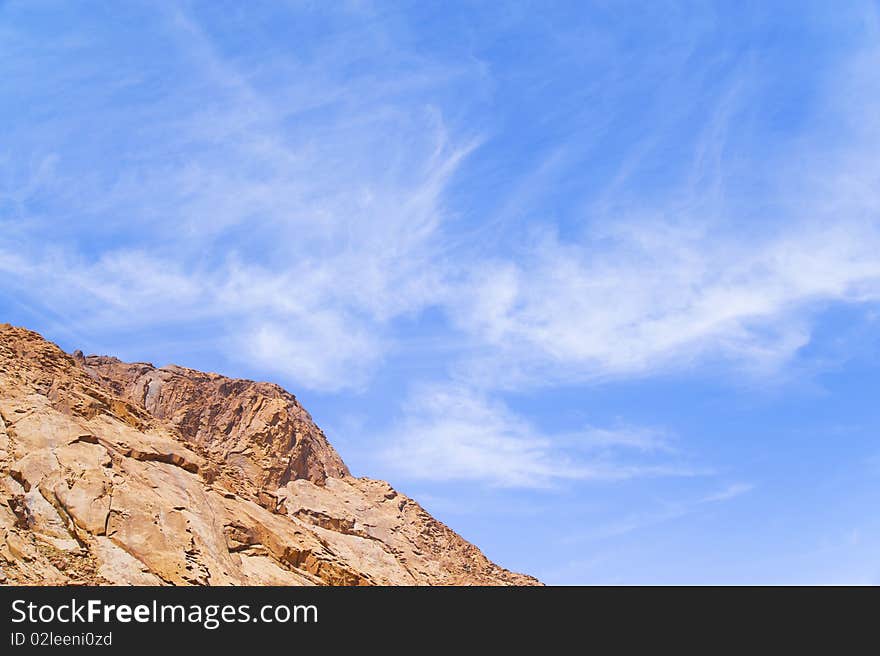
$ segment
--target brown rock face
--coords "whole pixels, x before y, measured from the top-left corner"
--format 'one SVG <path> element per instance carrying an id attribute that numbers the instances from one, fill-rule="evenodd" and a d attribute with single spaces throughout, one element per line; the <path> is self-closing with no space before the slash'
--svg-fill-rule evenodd
<path id="1" fill-rule="evenodd" d="M 480 585 L 533 585 L 537 580 L 493 565 L 482 553 L 385 482 L 352 477 L 344 463 L 293 395 L 274 385 L 227 378 L 178 367 L 156 368 L 146 363 L 128 364 L 107 357 L 68 355 L 33 332 L 0 323 L 0 555 L 0 583 L 11 584 L 391 585 L 475 584 Z"/>
<path id="2" fill-rule="evenodd" d="M 114 358 L 91 356 L 80 360 L 84 369 L 115 395 L 145 410 L 153 417 L 172 425 L 188 444 L 205 452 L 214 461 L 223 463 L 227 472 L 258 490 L 278 488 L 293 479 L 304 478 L 320 485 L 329 477 L 339 478 L 351 475 L 344 463 L 294 396 L 276 385 L 228 378 L 174 366 L 158 369 L 145 363 L 127 364 Z"/>

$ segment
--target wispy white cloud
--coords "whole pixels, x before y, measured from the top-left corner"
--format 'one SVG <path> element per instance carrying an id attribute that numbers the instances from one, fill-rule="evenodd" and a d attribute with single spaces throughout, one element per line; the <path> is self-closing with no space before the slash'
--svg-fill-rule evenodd
<path id="1" fill-rule="evenodd" d="M 698 500 L 698 504 L 710 503 L 729 500 L 747 493 L 753 490 L 755 486 L 750 483 L 737 482 L 729 485 L 719 490 L 709 494 Z"/>
<path id="2" fill-rule="evenodd" d="M 628 375 L 642 375 L 711 358 L 727 359 L 760 371 L 773 371 L 810 340 L 811 316 L 829 302 L 863 302 L 880 300 L 880 227 L 873 221 L 841 220 L 831 225 L 794 224 L 782 234 L 760 238 L 675 227 L 654 220 L 581 243 L 564 243 L 551 233 L 543 235 L 526 258 L 518 262 L 497 262 L 485 267 L 471 279 L 473 295 L 461 298 L 454 312 L 460 325 L 490 347 L 472 370 L 509 384 L 550 383 Z"/>
<path id="3" fill-rule="evenodd" d="M 1 201 L 14 210 L 4 219 L 0 255 L 7 286 L 25 290 L 84 332 L 120 330 L 143 324 L 212 322 L 212 333 L 199 336 L 231 358 L 245 358 L 302 386 L 325 390 L 363 386 L 395 341 L 392 322 L 434 306 L 446 311 L 450 343 L 467 345 L 451 358 L 456 376 L 485 390 L 642 375 L 720 358 L 759 372 L 774 371 L 809 341 L 816 310 L 832 302 L 875 302 L 880 296 L 878 167 L 873 156 L 880 141 L 875 117 L 863 108 L 879 106 L 877 90 L 865 84 L 828 97 L 859 98 L 824 110 L 858 124 L 845 134 L 843 152 L 817 162 L 803 156 L 815 143 L 790 151 L 772 176 L 783 197 L 761 226 L 728 221 L 725 188 L 730 127 L 750 88 L 740 75 L 718 99 L 693 149 L 693 165 L 670 199 L 641 208 L 628 202 L 626 180 L 642 156 L 638 154 L 565 234 L 546 226 L 525 234 L 526 247 L 495 249 L 490 229 L 475 232 L 483 249 L 457 249 L 462 235 L 450 234 L 446 197 L 481 138 L 447 127 L 448 108 L 431 100 L 463 78 L 484 84 L 489 73 L 479 61 L 440 65 L 403 48 L 363 75 L 352 72 L 373 47 L 398 48 L 379 21 L 343 44 L 329 37 L 314 56 L 243 62 L 220 51 L 207 28 L 179 8 L 158 13 L 172 69 L 187 80 L 180 87 L 167 80 L 160 93 L 122 110 L 95 101 L 46 129 L 59 142 L 4 158 Z M 558 146 L 494 217 L 515 233 L 522 206 L 530 219 L 547 188 L 580 172 L 568 146 Z M 126 166 L 119 171 L 85 172 L 65 136 L 103 120 L 114 128 L 94 137 L 104 148 L 126 148 Z M 65 89 L 90 71 L 74 56 L 69 80 L 60 72 L 50 82 Z M 867 53 L 844 74 L 844 80 L 864 79 L 877 54 Z M 80 51 L 89 43 L 70 34 L 53 51 L 55 58 Z M 114 90 L 155 71 L 135 67 L 109 82 Z M 33 38 L 19 34 L 20 68 L 26 67 Z M 68 211 L 80 218 L 67 223 L 57 216 Z"/>
<path id="4" fill-rule="evenodd" d="M 602 428 L 587 426 L 573 432 L 544 433 L 500 402 L 490 400 L 471 389 L 449 386 L 421 388 L 406 405 L 404 417 L 387 438 L 387 446 L 380 454 L 386 467 L 403 478 L 442 481 L 460 480 L 505 487 L 552 487 L 566 481 L 611 481 L 654 476 L 690 476 L 706 474 L 707 471 L 676 460 L 669 436 L 662 431 L 640 427 Z"/>
<path id="5" fill-rule="evenodd" d="M 692 514 L 712 505 L 731 501 L 750 492 L 756 488 L 752 483 L 736 482 L 698 498 L 689 500 L 669 502 L 664 503 L 662 509 L 638 513 L 634 513 L 570 538 L 571 542 L 611 538 L 681 518 Z"/>
<path id="6" fill-rule="evenodd" d="M 163 78 L 160 94 L 148 94 L 130 113 L 99 104 L 88 108 L 115 129 L 95 136 L 108 152 L 131 150 L 121 171 L 83 171 L 77 161 L 86 145 L 58 140 L 58 150 L 24 171 L 11 160 L 0 197 L 17 211 L 5 221 L 0 260 L 6 287 L 25 291 L 64 319 L 59 332 L 76 325 L 80 333 L 104 334 L 152 325 L 202 326 L 198 342 L 304 387 L 327 390 L 362 386 L 386 351 L 390 320 L 419 310 L 443 296 L 443 268 L 437 267 L 438 237 L 445 213 L 443 194 L 465 158 L 478 142 L 475 137 L 453 138 L 427 92 L 471 73 L 466 63 L 460 71 L 402 54 L 398 63 L 352 75 L 351 69 L 372 39 L 383 40 L 381 23 L 363 29 L 358 48 L 329 39 L 313 58 L 269 58 L 257 68 L 242 65 L 219 51 L 207 29 L 180 8 L 165 9 L 150 17 L 168 49 L 163 60 L 176 74 Z M 47 129 L 64 134 L 95 121 L 95 116 L 73 112 Z M 72 40 L 70 77 L 82 76 L 81 43 Z M 55 203 L 54 212 L 42 213 L 34 208 Z M 70 85 L 61 72 L 53 85 Z M 17 35 L 28 52 L 28 35 Z M 72 215 L 69 222 L 59 221 L 58 213 Z M 25 204 L 38 191 L 39 204 Z"/>
<path id="7" fill-rule="evenodd" d="M 880 52 L 874 47 L 850 57 L 826 83 L 806 124 L 810 127 L 764 161 L 756 161 L 748 143 L 737 143 L 730 135 L 750 97 L 749 76 L 736 76 L 719 99 L 694 144 L 692 164 L 666 195 L 645 193 L 630 178 L 638 163 L 629 162 L 596 203 L 585 208 L 578 224 L 561 234 L 555 222 L 539 222 L 526 233 L 514 256 L 495 254 L 475 264 L 464 275 L 466 293 L 455 296 L 447 307 L 455 325 L 473 338 L 474 349 L 457 364 L 457 377 L 485 388 L 516 388 L 650 375 L 700 367 L 775 376 L 810 341 L 817 318 L 832 304 L 861 304 L 868 313 L 880 300 L 880 167 L 874 154 L 880 146 L 880 88 L 866 72 L 879 64 Z M 767 190 L 753 199 L 735 183 L 745 165 L 751 168 L 748 179 L 760 172 Z"/>

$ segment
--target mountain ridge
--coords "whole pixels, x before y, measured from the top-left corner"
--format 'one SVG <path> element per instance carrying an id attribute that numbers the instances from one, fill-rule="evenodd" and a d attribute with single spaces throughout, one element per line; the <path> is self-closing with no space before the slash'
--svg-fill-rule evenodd
<path id="1" fill-rule="evenodd" d="M 7 584 L 348 585 L 536 585 L 538 580 L 494 565 L 476 548 L 384 481 L 353 477 L 327 438 L 293 394 L 276 385 L 201 372 L 173 365 L 158 368 L 148 363 L 126 363 L 111 357 L 68 354 L 35 332 L 0 323 L 0 535 L 0 583 Z"/>

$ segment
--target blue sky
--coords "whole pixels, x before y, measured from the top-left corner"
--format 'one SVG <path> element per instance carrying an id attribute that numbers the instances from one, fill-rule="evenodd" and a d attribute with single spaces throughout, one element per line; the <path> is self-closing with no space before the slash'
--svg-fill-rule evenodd
<path id="1" fill-rule="evenodd" d="M 554 583 L 879 583 L 880 555 L 880 389 L 880 10 L 876 2 L 519 2 L 515 3 L 53 2 L 0 2 L 0 319 L 40 331 L 63 347 L 275 381 L 297 394 L 357 474 L 387 479 L 502 564 Z"/>

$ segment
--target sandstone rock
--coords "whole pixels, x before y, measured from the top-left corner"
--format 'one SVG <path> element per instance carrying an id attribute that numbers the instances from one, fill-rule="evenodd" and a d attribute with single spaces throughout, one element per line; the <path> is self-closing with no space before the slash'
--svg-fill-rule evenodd
<path id="1" fill-rule="evenodd" d="M 225 377 L 174 366 L 157 369 L 147 363 L 127 364 L 112 358 L 90 356 L 84 359 L 84 368 L 117 394 L 177 428 L 186 441 L 204 449 L 259 489 L 274 489 L 292 479 L 305 478 L 319 484 L 329 477 L 341 477 L 349 474 L 347 467 L 293 395 L 275 385 Z"/>
<path id="2" fill-rule="evenodd" d="M 16 559 L 20 561 L 27 562 L 34 560 L 36 556 L 36 551 L 34 545 L 20 535 L 17 531 L 7 531 L 4 538 L 5 542 L 5 555 L 9 558 Z"/>
<path id="3" fill-rule="evenodd" d="M 146 363 L 128 364 L 107 357 L 68 355 L 33 332 L 0 324 L 0 554 L 0 584 L 233 585 L 401 585 L 424 584 L 533 585 L 537 580 L 497 567 L 477 549 L 384 482 L 352 477 L 342 460 L 293 395 L 272 384 L 232 379 L 173 366 L 158 369 Z"/>
<path id="4" fill-rule="evenodd" d="M 96 537 L 92 543 L 91 549 L 98 564 L 97 574 L 108 582 L 117 585 L 163 585 L 162 579 L 150 572 L 149 568 L 111 540 L 104 537 Z"/>
<path id="5" fill-rule="evenodd" d="M 51 492 L 76 525 L 84 531 L 95 536 L 105 535 L 109 516 L 112 491 L 111 480 L 100 470 L 90 469 L 84 471 L 81 477 L 74 480 L 71 484 L 64 480 L 60 480 L 51 488 Z"/>

